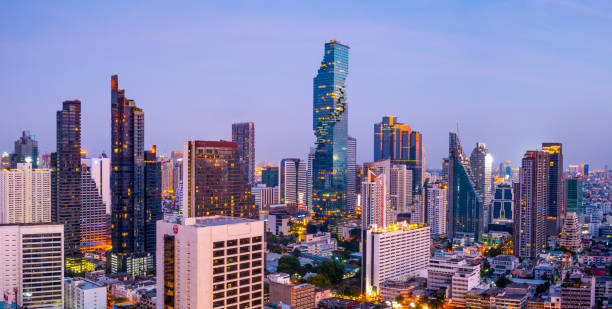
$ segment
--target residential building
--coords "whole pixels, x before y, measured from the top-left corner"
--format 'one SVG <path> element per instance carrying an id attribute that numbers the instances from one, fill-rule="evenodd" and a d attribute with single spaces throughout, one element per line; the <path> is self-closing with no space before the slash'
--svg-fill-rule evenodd
<path id="1" fill-rule="evenodd" d="M 495 257 L 491 263 L 491 269 L 495 276 L 504 276 L 508 274 L 513 270 L 519 265 L 519 259 L 512 255 L 499 255 Z"/>
<path id="2" fill-rule="evenodd" d="M 365 240 L 362 263 L 363 285 L 364 291 L 369 295 L 381 293 L 379 291 L 381 283 L 387 280 L 402 280 L 419 275 L 422 276 L 426 273 L 429 262 L 430 252 L 430 228 L 424 225 L 414 224 L 409 224 L 403 222 L 397 225 L 392 225 L 385 227 L 380 227 L 374 226 L 367 230 L 365 234 Z"/>
<path id="3" fill-rule="evenodd" d="M 397 213 L 411 213 L 411 207 L 413 203 L 413 183 L 412 170 L 407 169 L 406 165 L 400 164 L 391 165 L 390 174 L 389 192 L 391 209 Z"/>
<path id="4" fill-rule="evenodd" d="M 294 205 L 305 212 L 306 212 L 307 196 L 307 162 L 304 161 L 297 158 L 289 158 L 285 159 L 282 159 L 280 163 L 279 174 L 279 193 L 280 203 L 284 203 Z"/>
<path id="5" fill-rule="evenodd" d="M 527 309 L 528 301 L 528 297 L 526 294 L 522 294 L 504 293 L 504 294 L 496 296 L 495 300 L 496 304 L 496 308 L 513 309 Z"/>
<path id="6" fill-rule="evenodd" d="M 239 156 L 238 143 L 226 141 L 196 141 L 184 141 L 183 176 L 183 207 L 182 211 L 184 216 L 195 217 L 217 215 L 253 218 L 259 217 L 257 211 L 245 170 L 242 166 L 243 163 Z"/>
<path id="7" fill-rule="evenodd" d="M 105 285 L 94 282 L 87 279 L 79 278 L 67 278 L 64 283 L 65 299 L 65 309 L 107 309 L 107 288 Z"/>
<path id="8" fill-rule="evenodd" d="M 273 281 L 275 280 L 270 280 L 269 284 L 270 292 L 270 303 L 275 304 L 282 304 L 291 306 L 291 308 L 300 309 L 309 309 L 316 308 L 315 299 L 315 286 L 307 283 L 299 284 L 295 284 Z"/>
<path id="9" fill-rule="evenodd" d="M 492 170 L 493 158 L 486 147 L 485 143 L 480 142 L 477 143 L 470 156 L 470 164 L 477 189 L 484 207 L 485 212 L 483 216 L 485 220 L 483 224 L 487 225 L 489 221 L 488 211 L 492 198 Z"/>
<path id="10" fill-rule="evenodd" d="M 480 265 L 474 265 L 470 264 L 464 259 L 460 259 L 455 256 L 441 257 L 434 256 L 430 259 L 427 271 L 427 288 L 436 290 L 442 288 L 446 288 L 447 292 L 453 304 L 461 305 L 465 305 L 466 301 L 466 293 L 470 290 L 478 286 L 480 282 Z"/>
<path id="11" fill-rule="evenodd" d="M 265 211 L 269 211 L 269 206 L 276 203 L 274 193 L 274 188 L 268 187 L 264 184 L 258 184 L 250 189 L 254 197 L 254 201 L 256 206 L 256 211 L 258 212 Z"/>
<path id="12" fill-rule="evenodd" d="M 562 230 L 560 237 L 560 246 L 568 249 L 575 253 L 578 253 L 582 251 L 581 234 L 581 227 L 578 216 L 575 212 L 567 212 L 565 217 L 563 221 L 563 225 Z"/>
<path id="13" fill-rule="evenodd" d="M 0 254 L 2 261 L 0 265 L 0 289 L 5 295 L 5 300 L 16 300 L 19 306 L 25 308 L 64 308 L 63 286 L 64 274 L 64 224 L 1 224 L 0 229 L 0 241 L 3 245 L 4 250 Z M 41 260 L 41 256 L 46 257 Z"/>
<path id="14" fill-rule="evenodd" d="M 595 277 L 578 276 L 580 277 L 572 277 L 564 281 L 561 285 L 561 308 L 566 309 L 595 308 Z"/>
<path id="15" fill-rule="evenodd" d="M 357 145 L 357 141 L 355 137 L 348 136 L 347 143 L 347 164 L 346 171 L 347 193 L 347 210 L 348 214 L 355 216 L 356 215 L 357 199 L 357 187 L 359 184 L 356 178 L 356 167 Z"/>
<path id="16" fill-rule="evenodd" d="M 243 161 L 243 167 L 247 175 L 247 180 L 250 185 L 256 185 L 255 178 L 255 126 L 253 122 L 243 122 L 241 123 L 236 123 L 232 124 L 232 141 L 238 144 L 239 159 Z"/>
<path id="17" fill-rule="evenodd" d="M 566 211 L 569 212 L 574 212 L 578 214 L 583 214 L 583 178 L 573 177 L 564 179 L 564 188 Z"/>
<path id="18" fill-rule="evenodd" d="M 16 169 L 18 163 L 31 163 L 33 169 L 39 169 L 39 160 L 38 141 L 35 140 L 34 136 L 31 135 L 29 131 L 22 131 L 22 135 L 14 144 L 14 151 L 11 156 L 11 164 L 10 168 Z"/>
<path id="19" fill-rule="evenodd" d="M 514 220 L 514 253 L 517 257 L 524 258 L 536 258 L 543 252 L 546 246 L 546 220 L 548 201 L 548 184 L 550 159 L 548 152 L 540 151 L 527 151 L 522 160 L 519 190 L 518 195 L 515 189 L 515 205 L 521 205 L 517 209 Z"/>
<path id="20" fill-rule="evenodd" d="M 289 246 L 289 251 L 292 251 L 296 249 L 304 253 L 315 255 L 325 255 L 330 256 L 333 251 L 337 250 L 337 240 L 331 237 L 331 233 L 327 232 L 318 232 L 314 234 L 305 234 L 304 237 L 305 237 L 303 241 Z"/>
<path id="21" fill-rule="evenodd" d="M 144 195 L 145 216 L 144 225 L 145 229 L 144 233 L 145 241 L 145 252 L 149 255 L 154 255 L 156 251 L 156 221 L 163 219 L 162 205 L 161 170 L 161 162 L 158 162 L 156 154 L 156 145 L 153 145 L 150 151 L 145 151 L 144 160 L 144 179 L 145 197 Z"/>
<path id="22" fill-rule="evenodd" d="M 157 308 L 180 308 L 191 309 L 243 307 L 261 308 L 263 303 L 264 249 L 264 221 L 242 218 L 218 216 L 194 217 L 184 218 L 182 223 L 178 224 L 161 221 L 157 221 L 157 252 L 156 256 L 157 274 Z"/>
<path id="23" fill-rule="evenodd" d="M 436 183 L 434 184 L 426 183 L 424 189 L 425 187 L 425 214 L 426 212 L 425 222 L 431 227 L 431 236 L 442 237 L 447 235 L 446 225 L 448 206 L 447 195 L 447 189 L 443 183 Z"/>
<path id="24" fill-rule="evenodd" d="M 106 207 L 106 212 L 109 216 L 111 213 L 111 206 L 112 202 L 110 178 L 111 172 L 111 159 L 107 157 L 104 153 L 101 157 L 97 158 L 88 159 L 86 164 L 90 167 L 91 178 L 94 180 L 98 193 L 101 197 Z"/>
<path id="25" fill-rule="evenodd" d="M 491 223 L 496 224 L 500 224 L 512 222 L 513 218 L 514 201 L 513 194 L 513 190 L 511 185 L 505 182 L 494 185 L 495 187 L 490 208 Z"/>
<path id="26" fill-rule="evenodd" d="M 542 151 L 549 153 L 549 164 L 548 171 L 549 175 L 548 180 L 548 197 L 546 236 L 555 236 L 559 234 L 562 220 L 565 213 L 564 197 L 563 190 L 563 157 L 562 144 L 560 143 L 549 142 L 545 143 L 542 143 Z"/>
<path id="27" fill-rule="evenodd" d="M 12 169 L 0 170 L 0 223 L 6 224 L 13 223 L 39 223 L 51 221 L 51 182 L 50 171 L 45 169 L 33 169 L 31 163 L 17 163 L 17 169 Z"/>
<path id="28" fill-rule="evenodd" d="M 51 166 L 52 170 L 51 199 L 52 206 L 51 211 L 51 221 L 64 225 L 64 250 L 66 266 L 69 270 L 81 271 L 82 257 L 80 249 L 81 241 L 80 231 L 81 227 L 81 180 L 82 176 L 81 155 L 81 100 L 63 101 L 62 109 L 57 112 L 57 129 L 56 152 L 52 154 Z"/>
<path id="29" fill-rule="evenodd" d="M 313 162 L 313 210 L 316 217 L 322 218 L 327 217 L 340 217 L 347 209 L 347 167 L 348 155 L 347 151 L 348 145 L 348 106 L 345 82 L 349 69 L 349 47 L 337 41 L 332 40 L 325 44 L 324 56 L 316 76 L 313 80 L 313 130 L 316 138 L 315 145 L 316 150 Z"/>
<path id="30" fill-rule="evenodd" d="M 80 213 L 81 214 L 80 223 L 80 249 L 84 252 L 90 252 L 101 249 L 105 250 L 110 239 L 109 231 L 110 225 L 110 216 L 106 212 L 106 207 L 97 187 L 95 181 L 92 177 L 91 168 L 84 165 L 81 168 L 82 172 L 81 185 L 81 201 L 82 205 Z"/>

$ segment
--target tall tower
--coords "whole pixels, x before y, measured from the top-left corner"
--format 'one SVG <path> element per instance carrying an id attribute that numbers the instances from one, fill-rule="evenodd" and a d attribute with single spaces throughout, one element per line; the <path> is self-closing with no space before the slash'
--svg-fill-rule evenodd
<path id="1" fill-rule="evenodd" d="M 156 147 L 154 144 L 151 150 L 145 152 L 144 182 L 145 184 L 145 198 L 144 202 L 145 208 L 145 252 L 154 256 L 156 251 L 156 222 L 163 219 L 161 200 L 161 162 L 157 162 Z"/>
<path id="2" fill-rule="evenodd" d="M 313 165 L 313 210 L 316 217 L 338 217 L 347 209 L 347 181 L 346 177 L 348 136 L 348 116 L 345 80 L 348 74 L 349 62 L 349 47 L 336 41 L 332 40 L 325 44 L 324 56 L 317 74 L 313 81 L 313 129 L 316 137 L 315 146 L 316 150 Z"/>
<path id="3" fill-rule="evenodd" d="M 559 235 L 561 224 L 565 211 L 563 188 L 563 160 L 562 143 L 547 142 L 549 143 L 542 143 L 542 150 L 548 153 L 550 158 L 549 167 L 548 190 L 547 222 L 546 235 L 548 236 Z"/>
<path id="4" fill-rule="evenodd" d="M 380 228 L 386 228 L 390 222 L 388 221 L 390 214 L 387 203 L 387 191 L 386 176 L 381 173 L 377 174 L 371 170 L 368 170 L 366 179 L 362 184 L 363 203 L 362 212 L 362 230 L 366 230 L 373 226 Z"/>
<path id="5" fill-rule="evenodd" d="M 449 154 L 447 170 L 448 180 L 448 223 L 447 232 L 450 238 L 461 236 L 472 236 L 475 240 L 479 239 L 484 230 L 484 216 L 481 197 L 477 189 L 476 178 L 471 167 L 470 162 L 464 154 L 461 145 L 460 141 L 456 133 L 449 133 Z"/>
<path id="6" fill-rule="evenodd" d="M 347 180 L 347 209 L 349 214 L 354 215 L 356 214 L 357 198 L 356 193 L 357 189 L 356 176 L 356 154 L 357 142 L 356 138 L 350 136 L 348 137 L 347 160 L 346 176 Z"/>
<path id="7" fill-rule="evenodd" d="M 418 194 L 423 185 L 425 166 L 425 154 L 422 142 L 422 136 L 420 132 L 414 131 L 408 125 L 398 122 L 398 118 L 394 116 L 385 116 L 380 123 L 374 124 L 374 160 L 377 161 L 385 159 L 390 159 L 392 164 L 404 164 L 413 174 L 413 191 Z"/>
<path id="8" fill-rule="evenodd" d="M 81 212 L 81 252 L 91 252 L 105 248 L 108 240 L 109 216 L 106 212 L 106 206 L 95 181 L 92 174 L 92 168 L 82 164 L 81 193 L 81 201 L 82 205 Z"/>
<path id="9" fill-rule="evenodd" d="M 548 201 L 548 189 L 550 157 L 548 152 L 542 151 L 527 151 L 523 157 L 520 175 L 520 183 L 515 213 L 514 252 L 516 256 L 521 257 L 534 258 L 544 251 L 546 244 L 546 220 Z"/>
<path id="10" fill-rule="evenodd" d="M 281 160 L 279 170 L 279 195 L 280 203 L 284 203 L 296 205 L 298 204 L 299 185 L 300 171 L 300 166 L 301 160 L 297 158 L 287 158 Z"/>
<path id="11" fill-rule="evenodd" d="M 238 143 L 226 141 L 196 141 L 184 141 L 183 162 L 183 190 L 182 209 L 184 217 L 194 217 L 218 215 L 235 217 L 254 218 L 258 216 L 254 198 L 251 192 L 251 187 L 248 182 L 246 173 L 239 156 Z"/>
<path id="12" fill-rule="evenodd" d="M 64 248 L 66 269 L 80 272 L 81 260 L 82 255 L 80 249 L 81 238 L 80 233 L 81 201 L 81 100 L 63 101 L 62 109 L 57 112 L 57 149 L 52 158 L 56 159 L 52 163 L 52 207 L 51 211 L 52 221 L 64 225 Z"/>
<path id="13" fill-rule="evenodd" d="M 580 215 L 583 213 L 583 198 L 582 194 L 583 188 L 583 182 L 582 178 L 576 177 L 572 177 L 564 179 L 564 191 L 565 199 L 564 204 L 566 207 L 567 212 L 574 212 Z"/>
<path id="14" fill-rule="evenodd" d="M 31 163 L 33 169 L 37 169 L 39 164 L 38 142 L 34 138 L 29 131 L 23 131 L 21 136 L 14 144 L 14 152 L 12 155 L 11 161 L 12 165 L 11 168 L 17 168 L 17 163 L 25 163 L 29 160 L 31 160 L 27 163 Z"/>
<path id="15" fill-rule="evenodd" d="M 491 192 L 492 188 L 491 184 L 492 180 L 491 176 L 492 168 L 493 158 L 486 147 L 485 143 L 477 143 L 470 156 L 470 163 L 475 182 L 480 198 L 483 203 L 483 224 L 486 231 L 489 221 L 489 208 L 492 198 Z"/>
<path id="16" fill-rule="evenodd" d="M 108 263 L 107 271 L 111 273 L 126 273 L 136 275 L 146 273 L 152 265 L 151 257 L 146 255 L 145 251 L 144 164 L 144 111 L 137 107 L 134 101 L 126 98 L 124 89 L 118 89 L 118 76 L 114 74 L 111 78 L 111 167 L 112 214 L 111 218 L 112 238 L 112 249 Z"/>
<path id="17" fill-rule="evenodd" d="M 255 127 L 253 122 L 245 122 L 243 123 L 236 123 L 232 124 L 232 141 L 237 143 L 239 147 L 239 155 L 241 160 L 245 161 L 245 166 L 248 178 L 248 183 L 255 186 Z"/>

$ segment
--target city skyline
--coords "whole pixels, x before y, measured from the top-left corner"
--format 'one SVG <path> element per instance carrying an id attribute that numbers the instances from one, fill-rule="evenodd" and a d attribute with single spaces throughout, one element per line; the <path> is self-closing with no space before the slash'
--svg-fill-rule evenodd
<path id="1" fill-rule="evenodd" d="M 414 4 L 414 10 L 400 7 L 393 13 L 384 5 L 373 7 L 358 5 L 347 8 L 349 15 L 335 21 L 331 13 L 321 14 L 316 25 L 311 22 L 319 3 L 310 8 L 286 6 L 264 9 L 247 6 L 237 12 L 222 4 L 207 6 L 187 12 L 174 8 L 142 7 L 132 3 L 121 6 L 125 13 L 143 12 L 142 22 L 127 21 L 110 32 L 108 25 L 114 18 L 113 6 L 84 5 L 65 8 L 60 12 L 51 3 L 32 8 L 25 4 L 9 4 L 11 16 L 0 15 L 8 31 L 0 30 L 0 43 L 14 47 L 0 52 L 7 64 L 0 77 L 5 100 L 20 117 L 10 117 L 0 125 L 0 150 L 9 152 L 22 130 L 29 130 L 40 143 L 40 154 L 52 152 L 54 142 L 52 117 L 45 117 L 63 100 L 78 99 L 83 102 L 83 148 L 93 155 L 110 152 L 106 104 L 108 97 L 106 82 L 111 74 L 120 74 L 139 105 L 147 112 L 151 125 L 147 126 L 145 148 L 157 143 L 161 154 L 181 149 L 182 141 L 196 139 L 232 139 L 227 127 L 237 121 L 253 121 L 257 126 L 257 161 L 277 162 L 286 157 L 305 157 L 315 140 L 310 131 L 311 81 L 320 58 L 320 45 L 333 38 L 351 46 L 351 77 L 347 80 L 348 102 L 352 109 L 349 131 L 358 141 L 357 162 L 371 161 L 371 126 L 385 115 L 392 115 L 423 132 L 428 168 L 438 168 L 446 152 L 446 135 L 459 124 L 460 136 L 467 148 L 479 141 L 486 143 L 496 162 L 510 160 L 516 168 L 525 149 L 535 149 L 543 142 L 556 141 L 565 144 L 565 165 L 588 162 L 596 169 L 608 164 L 612 146 L 596 142 L 609 139 L 605 116 L 612 112 L 605 88 L 612 80 L 605 72 L 607 61 L 601 51 L 610 49 L 599 37 L 606 37 L 606 27 L 597 27 L 612 16 L 606 8 L 598 10 L 575 2 L 545 3 L 452 5 L 452 11 L 440 4 Z M 117 37 L 131 48 L 120 53 L 109 53 L 102 46 Z M 515 16 L 510 13 L 524 7 L 530 9 L 515 21 L 525 26 L 501 25 Z M 89 20 L 83 27 L 72 27 L 73 23 L 60 18 L 67 15 Z M 153 23 L 163 14 L 182 17 L 181 21 Z M 495 15 L 502 23 L 479 29 L 493 18 L 485 15 Z M 382 68 L 372 59 L 384 59 L 395 64 Z M 436 24 L 426 19 L 441 15 L 449 18 Z M 261 17 L 246 16 L 249 9 L 261 10 Z M 273 122 L 266 120 L 269 114 L 286 114 Z M 560 17 L 545 15 L 547 10 L 567 18 L 562 26 Z M 537 29 L 528 35 L 521 34 L 522 27 Z M 533 112 L 525 115 L 520 108 L 533 106 Z M 27 51 L 32 45 L 46 53 Z M 380 42 L 390 43 L 386 49 L 380 49 Z M 245 29 L 245 23 L 255 24 L 254 29 Z M 205 22 L 199 21 L 209 15 L 216 15 Z M 565 31 L 577 25 L 581 30 Z M 294 130 L 276 130 L 280 127 L 290 127 Z M 589 134 L 598 138 L 582 139 Z M 285 17 L 275 17 L 281 11 Z M 36 23 L 23 23 L 35 19 Z"/>

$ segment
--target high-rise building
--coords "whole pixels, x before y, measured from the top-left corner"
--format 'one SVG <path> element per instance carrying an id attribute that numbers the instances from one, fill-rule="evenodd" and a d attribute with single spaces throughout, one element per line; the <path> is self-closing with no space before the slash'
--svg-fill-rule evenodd
<path id="1" fill-rule="evenodd" d="M 145 151 L 144 164 L 145 162 L 144 171 L 145 197 L 144 203 L 145 209 L 145 232 L 145 250 L 149 255 L 154 255 L 156 251 L 156 221 L 163 219 L 163 215 L 161 201 L 161 162 L 157 162 L 156 147 L 154 144 L 151 150 Z"/>
<path id="2" fill-rule="evenodd" d="M 274 187 L 278 186 L 279 174 L 279 168 L 275 166 L 267 166 L 263 168 L 262 173 L 262 183 L 266 185 L 268 187 Z"/>
<path id="3" fill-rule="evenodd" d="M 547 220 L 546 235 L 548 236 L 559 235 L 561 224 L 565 211 L 563 188 L 563 159 L 562 144 L 549 142 L 550 143 L 542 143 L 542 150 L 548 153 L 550 161 L 549 163 L 548 192 Z"/>
<path id="4" fill-rule="evenodd" d="M 413 174 L 413 192 L 418 193 L 423 185 L 425 168 L 425 152 L 422 143 L 422 136 L 420 132 L 412 130 L 409 125 L 403 124 L 398 122 L 398 118 L 393 116 L 385 116 L 380 123 L 374 124 L 374 160 L 377 161 L 385 159 L 390 159 L 392 164 L 404 164 Z"/>
<path id="5" fill-rule="evenodd" d="M 548 185 L 550 157 L 548 152 L 540 151 L 527 151 L 523 157 L 520 178 L 519 192 L 515 192 L 515 206 L 514 229 L 514 253 L 517 257 L 526 258 L 534 258 L 538 257 L 540 253 L 544 251 L 546 244 L 546 218 L 548 202 Z"/>
<path id="6" fill-rule="evenodd" d="M 507 183 L 500 183 L 495 185 L 494 193 L 493 194 L 493 198 L 490 209 L 491 223 L 511 222 L 513 219 L 514 201 L 513 194 L 513 190 L 511 185 Z"/>
<path id="7" fill-rule="evenodd" d="M 363 255 L 363 265 L 362 269 L 364 282 L 363 283 L 364 292 L 368 295 L 376 294 L 380 294 L 380 284 L 387 280 L 403 280 L 413 277 L 425 275 L 429 263 L 430 253 L 430 228 L 424 225 L 410 224 L 403 222 L 398 225 L 392 225 L 386 228 L 381 228 L 373 227 L 367 230 L 365 234 L 365 241 Z"/>
<path id="8" fill-rule="evenodd" d="M 39 223 L 51 221 L 51 182 L 50 171 L 45 169 L 33 169 L 31 163 L 17 163 L 17 169 L 0 170 L 0 224 L 25 223 Z"/>
<path id="9" fill-rule="evenodd" d="M 356 138 L 350 136 L 348 137 L 347 156 L 347 165 L 346 169 L 347 187 L 347 213 L 354 216 L 356 213 L 357 196 L 356 190 L 357 192 L 356 171 L 356 156 L 357 142 Z"/>
<path id="10" fill-rule="evenodd" d="M 239 156 L 238 143 L 226 141 L 197 141 L 188 141 L 184 142 L 183 175 L 183 190 L 182 209 L 184 217 L 195 217 L 215 215 L 254 218 L 258 216 L 245 169 L 242 167 L 243 163 Z"/>
<path id="11" fill-rule="evenodd" d="M 0 290 L 4 295 L 4 300 L 16 301 L 19 308 L 64 308 L 63 301 L 64 259 L 64 224 L 17 224 L 13 225 L 3 224 L 0 227 L 0 242 L 4 248 L 2 262 L 0 266 Z"/>
<path id="12" fill-rule="evenodd" d="M 101 249 L 106 249 L 107 243 L 109 239 L 110 217 L 106 212 L 106 206 L 93 178 L 90 167 L 83 165 L 81 169 L 82 170 L 81 189 L 81 201 L 82 205 L 81 209 L 80 236 L 81 238 L 80 243 L 81 251 L 85 252 L 89 252 Z"/>
<path id="13" fill-rule="evenodd" d="M 573 177 L 564 179 L 564 187 L 565 203 L 567 212 L 575 212 L 579 215 L 583 213 L 583 194 L 582 192 L 583 182 L 582 178 L 576 177 Z"/>
<path id="14" fill-rule="evenodd" d="M 180 225 L 158 220 L 157 227 L 157 308 L 179 308 L 192 309 L 241 307 L 258 308 L 263 307 L 264 281 L 264 221 L 220 216 L 184 218 Z"/>
<path id="15" fill-rule="evenodd" d="M 254 197 L 257 212 L 265 211 L 269 211 L 269 206 L 275 204 L 276 204 L 274 193 L 274 188 L 268 187 L 263 184 L 258 184 L 256 187 L 252 187 L 251 191 Z"/>
<path id="16" fill-rule="evenodd" d="M 447 232 L 450 238 L 461 236 L 471 236 L 478 240 L 484 231 L 484 213 L 483 202 L 476 183 L 476 178 L 471 167 L 469 159 L 464 155 L 459 138 L 456 133 L 449 133 L 449 154 L 447 170 L 448 180 L 448 223 Z"/>
<path id="17" fill-rule="evenodd" d="M 305 193 L 305 187 L 300 189 L 300 166 L 301 160 L 297 158 L 289 158 L 281 160 L 279 168 L 279 193 L 280 203 L 296 205 L 298 204 L 298 193 Z"/>
<path id="18" fill-rule="evenodd" d="M 3 152 L 1 156 L 0 157 L 0 169 L 10 169 L 11 167 L 11 159 L 10 155 L 6 152 Z"/>
<path id="19" fill-rule="evenodd" d="M 81 227 L 81 180 L 82 176 L 81 155 L 81 100 L 64 101 L 62 109 L 57 112 L 57 147 L 52 160 L 52 198 L 51 221 L 64 225 L 64 249 L 66 268 L 71 271 L 80 272 L 82 263 L 80 247 L 81 241 L 80 231 Z"/>
<path id="20" fill-rule="evenodd" d="M 236 123 L 232 124 L 232 141 L 238 143 L 239 155 L 241 160 L 245 161 L 244 166 L 246 170 L 249 184 L 254 186 L 255 182 L 255 126 L 253 122 L 244 122 L 242 123 Z"/>
<path id="21" fill-rule="evenodd" d="M 312 212 L 312 208 L 313 202 L 312 198 L 313 196 L 313 173 L 315 153 L 315 148 L 311 147 L 310 148 L 307 158 L 307 170 L 306 174 L 307 178 L 307 195 L 306 199 L 308 211 L 309 213 Z M 359 187 L 358 184 L 357 187 Z"/>
<path id="22" fill-rule="evenodd" d="M 493 158 L 486 147 L 485 143 L 477 143 L 470 156 L 470 163 L 476 186 L 480 195 L 480 199 L 483 203 L 483 223 L 486 227 L 489 221 L 488 211 L 491 202 L 492 180 L 492 174 L 491 176 L 492 168 Z"/>
<path id="23" fill-rule="evenodd" d="M 511 161 L 502 161 L 499 166 L 498 177 L 503 179 L 505 181 L 511 180 L 512 176 L 512 170 Z"/>
<path id="24" fill-rule="evenodd" d="M 560 246 L 568 249 L 575 253 L 578 253 L 582 251 L 582 247 L 580 234 L 581 230 L 581 226 L 579 223 L 579 218 L 575 212 L 567 212 L 563 222 L 562 231 L 560 237 Z"/>
<path id="25" fill-rule="evenodd" d="M 39 160 L 38 143 L 30 133 L 29 131 L 23 131 L 21 136 L 14 144 L 14 151 L 11 157 L 11 168 L 17 168 L 17 163 L 32 163 L 32 168 L 37 169 L 39 166 Z"/>
<path id="26" fill-rule="evenodd" d="M 387 202 L 387 182 L 386 175 L 382 173 L 376 173 L 372 170 L 368 170 L 366 179 L 362 184 L 362 229 L 366 230 L 373 226 L 384 228 L 392 222 L 391 217 L 392 215 Z"/>
<path id="27" fill-rule="evenodd" d="M 425 188 L 425 212 L 426 216 L 424 221 L 430 226 L 432 236 L 442 237 L 446 235 L 446 219 L 448 202 L 447 199 L 447 190 L 443 183 L 426 183 Z"/>
<path id="28" fill-rule="evenodd" d="M 114 273 L 143 274 L 151 270 L 152 256 L 145 254 L 145 221 L 144 140 L 144 111 L 136 105 L 134 101 L 126 98 L 124 89 L 118 88 L 118 76 L 114 74 L 111 78 L 111 166 L 111 178 L 112 214 L 111 218 L 112 238 L 112 250 L 110 255 L 107 259 L 107 272 Z"/>
<path id="29" fill-rule="evenodd" d="M 346 171 L 347 167 L 348 129 L 348 109 L 345 83 L 349 67 L 349 47 L 336 41 L 332 40 L 325 44 L 324 56 L 317 74 L 313 81 L 313 128 L 316 138 L 315 146 L 316 150 L 313 165 L 313 210 L 316 217 L 329 217 L 340 216 L 347 208 L 347 176 Z"/>
<path id="30" fill-rule="evenodd" d="M 86 164 L 90 167 L 91 177 L 94 181 L 99 195 L 101 196 L 106 208 L 106 212 L 109 216 L 111 213 L 111 205 L 112 201 L 110 180 L 111 170 L 111 159 L 106 157 L 104 153 L 98 158 L 94 158 L 88 159 Z"/>
<path id="31" fill-rule="evenodd" d="M 413 199 L 412 182 L 413 184 L 412 170 L 407 169 L 406 165 L 400 164 L 395 164 L 391 166 L 390 173 L 390 181 L 389 185 L 390 191 L 389 193 L 390 197 L 390 207 L 397 213 L 410 213 L 413 205 Z"/>

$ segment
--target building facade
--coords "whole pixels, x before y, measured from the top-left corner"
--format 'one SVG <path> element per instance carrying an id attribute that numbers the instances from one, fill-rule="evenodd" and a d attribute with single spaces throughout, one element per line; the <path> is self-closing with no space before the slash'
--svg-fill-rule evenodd
<path id="1" fill-rule="evenodd" d="M 106 207 L 94 180 L 91 173 L 91 169 L 84 164 L 81 169 L 82 170 L 81 189 L 81 201 L 82 205 L 81 209 L 80 228 L 80 245 L 81 251 L 88 252 L 107 248 L 107 244 L 110 238 L 110 217 L 106 212 Z"/>
<path id="2" fill-rule="evenodd" d="M 22 131 L 22 135 L 14 144 L 14 151 L 11 156 L 11 168 L 16 169 L 18 163 L 31 163 L 33 169 L 38 169 L 39 165 L 39 156 L 38 143 L 30 133 L 29 131 Z"/>
<path id="3" fill-rule="evenodd" d="M 157 252 L 156 256 L 157 274 L 157 308 L 181 308 L 190 309 L 246 307 L 255 308 L 263 308 L 264 245 L 264 222 L 241 218 L 213 216 L 211 217 L 197 217 L 185 218 L 181 224 L 175 224 L 162 221 L 157 222 Z"/>
<path id="4" fill-rule="evenodd" d="M 156 251 L 156 221 L 163 219 L 162 204 L 162 191 L 161 184 L 162 180 L 161 175 L 161 162 L 157 162 L 156 147 L 154 144 L 151 150 L 145 151 L 144 164 L 144 174 L 145 196 L 144 204 L 145 208 L 145 220 L 144 224 L 145 230 L 145 250 L 147 254 L 154 255 Z"/>
<path id="5" fill-rule="evenodd" d="M 548 236 L 555 236 L 559 234 L 562 221 L 565 211 L 563 188 L 563 158 L 562 143 L 555 143 L 549 142 L 547 143 L 542 143 L 542 150 L 548 153 L 550 162 L 549 161 L 548 194 L 547 221 L 546 234 Z"/>
<path id="6" fill-rule="evenodd" d="M 245 162 L 243 165 L 247 174 L 247 178 L 250 185 L 254 185 L 255 183 L 255 126 L 253 122 L 245 122 L 241 123 L 236 123 L 232 124 L 232 141 L 238 144 L 239 154 L 240 159 Z"/>
<path id="7" fill-rule="evenodd" d="M 564 179 L 564 190 L 566 210 L 568 212 L 575 212 L 579 215 L 583 213 L 583 179 L 578 177 L 573 177 Z"/>
<path id="8" fill-rule="evenodd" d="M 15 223 L 42 223 L 51 221 L 51 180 L 50 171 L 45 169 L 33 169 L 31 163 L 17 163 L 17 169 L 0 170 L 0 223 L 4 224 Z"/>
<path id="9" fill-rule="evenodd" d="M 325 44 L 324 56 L 316 76 L 313 80 L 313 128 L 316 139 L 315 144 L 315 157 L 313 161 L 313 210 L 316 217 L 340 217 L 347 209 L 347 192 L 348 128 L 348 107 L 345 83 L 349 67 L 349 47 L 333 40 Z"/>
<path id="10" fill-rule="evenodd" d="M 477 189 L 480 195 L 480 199 L 483 204 L 483 216 L 485 228 L 489 221 L 489 210 L 492 197 L 492 170 L 493 158 L 486 147 L 485 143 L 477 143 L 470 156 L 470 164 Z"/>
<path id="11" fill-rule="evenodd" d="M 65 309 L 107 309 L 107 288 L 105 285 L 99 284 L 89 280 L 81 278 L 67 278 L 64 283 L 65 299 Z"/>
<path id="12" fill-rule="evenodd" d="M 446 231 L 447 209 L 448 205 L 447 196 L 447 190 L 442 183 L 430 184 L 425 185 L 425 205 L 426 213 L 425 222 L 430 226 L 431 232 L 431 236 L 444 237 L 447 235 Z"/>
<path id="13" fill-rule="evenodd" d="M 579 253 L 582 251 L 581 234 L 581 227 L 578 216 L 575 212 L 567 212 L 565 217 L 563 221 L 562 231 L 560 237 L 560 246 L 568 249 L 575 253 Z"/>

